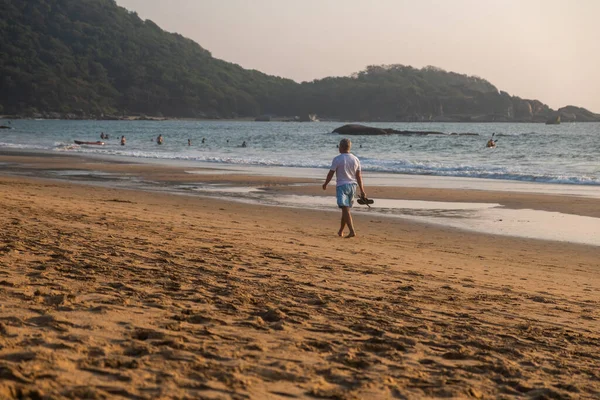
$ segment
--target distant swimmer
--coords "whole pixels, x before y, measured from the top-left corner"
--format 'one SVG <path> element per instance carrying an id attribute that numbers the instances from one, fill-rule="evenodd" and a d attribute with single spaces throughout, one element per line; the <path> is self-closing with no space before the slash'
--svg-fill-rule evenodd
<path id="1" fill-rule="evenodd" d="M 100 136 L 101 139 L 105 139 L 105 136 L 103 132 L 102 132 Z"/>
<path id="2" fill-rule="evenodd" d="M 202 144 L 206 143 L 205 142 L 205 138 L 202 139 Z"/>
<path id="3" fill-rule="evenodd" d="M 123 147 L 126 143 L 126 139 L 124 135 L 122 136 L 121 137 L 120 143 Z"/>
<path id="4" fill-rule="evenodd" d="M 240 146 L 244 148 L 248 146 L 247 145 L 246 141 L 243 141 L 242 145 Z"/>
<path id="5" fill-rule="evenodd" d="M 496 146 L 497 138 L 495 141 L 494 138 L 495 133 L 493 133 L 491 138 L 488 141 L 486 145 L 487 148 L 495 148 Z"/>
<path id="6" fill-rule="evenodd" d="M 191 139 L 188 139 L 188 146 L 191 146 Z"/>
<path id="7" fill-rule="evenodd" d="M 161 134 L 159 134 L 159 136 L 157 138 L 157 143 L 158 145 L 162 145 L 163 143 L 163 138 Z"/>

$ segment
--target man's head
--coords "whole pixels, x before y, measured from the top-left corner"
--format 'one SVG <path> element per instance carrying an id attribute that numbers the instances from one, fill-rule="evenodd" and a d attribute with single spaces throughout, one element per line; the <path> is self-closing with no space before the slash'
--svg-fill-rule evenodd
<path id="1" fill-rule="evenodd" d="M 339 152 L 342 153 L 349 153 L 351 149 L 352 144 L 350 140 L 350 139 L 345 138 L 341 140 L 338 147 L 339 147 Z"/>

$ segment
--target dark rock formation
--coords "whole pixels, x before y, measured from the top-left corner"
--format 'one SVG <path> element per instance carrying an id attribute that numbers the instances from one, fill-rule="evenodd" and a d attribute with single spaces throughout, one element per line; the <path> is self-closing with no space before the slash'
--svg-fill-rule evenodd
<path id="1" fill-rule="evenodd" d="M 348 124 L 333 130 L 333 133 L 337 133 L 343 135 L 388 135 L 392 134 L 411 135 L 444 135 L 444 133 L 435 131 L 409 131 L 397 130 L 389 128 L 382 128 L 370 127 L 357 124 Z"/>
<path id="2" fill-rule="evenodd" d="M 356 124 L 348 124 L 335 129 L 332 133 L 337 133 L 343 135 L 386 135 L 391 134 L 383 129 Z"/>
<path id="3" fill-rule="evenodd" d="M 596 114 L 584 108 L 573 106 L 567 106 L 561 108 L 557 111 L 560 117 L 561 122 L 600 122 L 600 114 Z"/>

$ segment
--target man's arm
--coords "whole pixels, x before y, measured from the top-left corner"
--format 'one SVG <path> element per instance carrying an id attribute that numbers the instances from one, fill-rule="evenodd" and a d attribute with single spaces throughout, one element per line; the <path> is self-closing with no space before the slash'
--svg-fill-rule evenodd
<path id="1" fill-rule="evenodd" d="M 335 172 L 336 171 L 330 170 L 326 178 L 326 180 L 324 184 L 322 186 L 323 190 L 326 190 L 326 188 L 329 183 L 333 177 Z"/>
<path id="2" fill-rule="evenodd" d="M 361 169 L 356 172 L 356 176 L 359 188 L 362 195 L 366 197 L 366 193 L 364 189 L 362 175 Z"/>

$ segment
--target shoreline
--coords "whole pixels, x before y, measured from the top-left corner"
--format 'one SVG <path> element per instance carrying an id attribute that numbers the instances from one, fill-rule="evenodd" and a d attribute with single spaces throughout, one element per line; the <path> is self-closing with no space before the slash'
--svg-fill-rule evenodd
<path id="1" fill-rule="evenodd" d="M 378 200 L 372 209 L 355 206 L 354 213 L 391 218 L 397 218 L 480 233 L 600 246 L 600 188 L 580 188 L 577 192 L 561 185 L 514 183 L 462 178 L 400 176 L 385 174 L 365 174 L 369 196 Z M 211 198 L 278 207 L 287 207 L 328 211 L 337 211 L 332 193 L 319 189 L 325 172 L 319 169 L 271 168 L 173 162 L 161 163 L 154 160 L 131 160 L 120 157 L 83 156 L 28 152 L 0 152 L 0 170 L 11 175 L 36 176 L 54 180 L 97 186 L 170 193 L 195 197 Z M 79 160 L 75 167 L 72 160 Z"/>
<path id="2" fill-rule="evenodd" d="M 245 398 L 406 398 L 534 396 L 595 398 L 600 392 L 597 360 L 600 356 L 598 247 L 488 235 L 365 214 L 354 216 L 359 236 L 350 240 L 336 237 L 339 213 L 233 202 L 220 199 L 77 184 L 67 181 L 1 175 L 0 180 L 0 334 L 0 398 L 39 397 L 98 398 L 119 396 L 139 399 L 200 397 Z M 176 169 L 109 163 L 106 168 L 171 180 Z M 69 167 L 63 160 L 50 158 L 42 164 Z M 246 185 L 250 177 L 235 176 L 228 182 Z M 277 187 L 281 182 L 277 178 L 256 177 Z"/>
<path id="3" fill-rule="evenodd" d="M 330 155 L 334 155 L 339 136 L 330 132 L 340 124 L 324 123 L 318 125 L 290 126 L 286 124 L 258 125 L 245 122 L 230 123 L 222 122 L 168 122 L 164 125 L 160 123 L 111 123 L 76 121 L 22 121 L 14 132 L 9 131 L 0 143 L 4 148 L 46 150 L 62 153 L 117 155 L 139 159 L 166 159 L 213 163 L 217 165 L 231 164 L 321 168 L 328 166 Z M 568 184 L 572 187 L 600 186 L 600 179 L 587 143 L 599 126 L 573 125 L 557 131 L 536 125 L 515 125 L 506 127 L 490 125 L 461 125 L 412 126 L 408 125 L 391 126 L 395 129 L 404 129 L 445 132 L 443 141 L 439 136 L 410 136 L 406 137 L 374 136 L 356 139 L 355 154 L 363 161 L 365 170 L 414 176 L 449 176 L 519 182 Z M 97 140 L 101 132 L 111 132 L 112 140 L 107 140 L 104 146 L 73 145 L 74 140 L 83 141 Z M 552 134 L 562 132 L 544 148 L 535 145 L 537 134 Z M 493 150 L 486 149 L 484 140 L 495 134 L 501 137 L 502 146 Z M 579 153 L 569 147 L 571 132 L 583 148 Z M 165 134 L 165 146 L 158 147 L 151 141 L 161 134 Z M 301 149 L 286 146 L 282 141 L 301 141 Z M 127 136 L 127 146 L 121 146 L 117 139 L 123 135 Z M 245 140 L 248 145 L 247 149 L 241 146 Z"/>
<path id="4" fill-rule="evenodd" d="M 176 170 L 191 175 L 197 175 L 212 180 L 211 173 L 215 175 L 229 175 L 250 176 L 254 179 L 261 177 L 269 177 L 273 179 L 296 179 L 302 182 L 311 182 L 324 179 L 322 175 L 326 174 L 328 168 L 236 164 L 178 159 L 135 157 L 109 154 L 89 153 L 69 153 L 46 150 L 6 148 L 0 150 L 0 162 L 6 163 L 15 160 L 15 164 L 26 164 L 33 160 L 40 165 L 45 160 L 55 159 L 51 163 L 65 169 L 69 164 L 68 160 L 78 159 L 85 164 L 77 168 L 90 169 L 87 165 L 96 164 L 108 169 L 110 164 L 126 164 L 139 166 L 133 170 L 151 170 L 153 165 L 158 169 Z M 520 180 L 438 175 L 393 173 L 373 171 L 365 171 L 373 185 L 381 188 L 392 187 L 431 189 L 445 189 L 459 191 L 472 191 L 518 193 L 594 198 L 600 198 L 600 185 L 543 182 Z"/>

